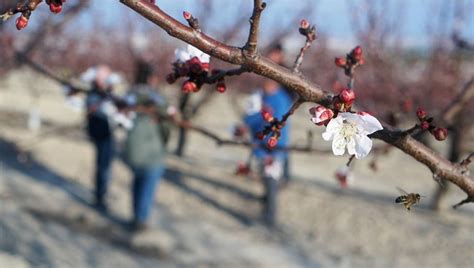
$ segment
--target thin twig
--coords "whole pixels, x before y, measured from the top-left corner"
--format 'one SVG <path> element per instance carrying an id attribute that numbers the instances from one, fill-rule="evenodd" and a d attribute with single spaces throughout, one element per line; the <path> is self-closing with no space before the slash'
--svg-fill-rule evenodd
<path id="1" fill-rule="evenodd" d="M 467 198 L 454 205 L 453 204 L 453 209 L 456 209 L 462 205 L 466 204 L 467 203 L 474 202 L 473 197 L 472 199 L 469 195 Z"/>
<path id="2" fill-rule="evenodd" d="M 250 29 L 248 39 L 246 44 L 244 48 L 248 53 L 248 54 L 252 56 L 256 54 L 258 39 L 260 23 L 260 19 L 262 11 L 266 8 L 266 3 L 261 0 L 254 0 L 254 4 L 253 13 L 250 19 Z"/>
<path id="3" fill-rule="evenodd" d="M 301 100 L 303 99 L 298 98 L 293 104 L 290 109 L 286 114 L 284 114 L 280 122 L 280 123 L 284 125 L 290 116 L 292 116 L 296 111 L 305 101 Z"/>

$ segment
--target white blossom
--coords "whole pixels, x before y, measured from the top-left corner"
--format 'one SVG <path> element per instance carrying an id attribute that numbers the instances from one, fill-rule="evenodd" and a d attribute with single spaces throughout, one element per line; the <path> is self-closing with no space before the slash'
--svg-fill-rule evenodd
<path id="1" fill-rule="evenodd" d="M 362 158 L 368 155 L 372 147 L 372 140 L 367 136 L 383 128 L 379 121 L 374 117 L 366 113 L 358 114 L 345 112 L 347 113 L 339 113 L 337 117 L 329 121 L 325 131 L 322 135 L 323 139 L 327 141 L 332 140 L 332 148 L 334 155 L 344 155 L 346 148 L 350 155 L 354 155 L 358 159 Z"/>
<path id="2" fill-rule="evenodd" d="M 196 57 L 203 63 L 209 63 L 210 61 L 210 56 L 206 54 L 194 46 L 188 45 L 186 49 L 187 50 L 181 49 L 177 49 L 175 50 L 175 54 L 176 60 L 183 62 L 185 62 L 195 57 Z"/>

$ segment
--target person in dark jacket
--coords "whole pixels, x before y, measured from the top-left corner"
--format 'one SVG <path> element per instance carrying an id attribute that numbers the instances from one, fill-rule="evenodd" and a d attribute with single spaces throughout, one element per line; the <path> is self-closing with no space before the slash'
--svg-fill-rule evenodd
<path id="1" fill-rule="evenodd" d="M 86 73 L 84 80 L 92 83 L 92 89 L 87 95 L 86 102 L 87 132 L 90 139 L 94 144 L 96 151 L 95 191 L 95 205 L 99 210 L 103 211 L 107 210 L 105 199 L 111 175 L 111 165 L 114 157 L 115 145 L 111 122 L 112 118 L 116 112 L 116 108 L 114 104 L 112 93 L 114 83 L 110 81 L 112 74 L 111 70 L 106 66 L 100 66 L 89 69 Z"/>

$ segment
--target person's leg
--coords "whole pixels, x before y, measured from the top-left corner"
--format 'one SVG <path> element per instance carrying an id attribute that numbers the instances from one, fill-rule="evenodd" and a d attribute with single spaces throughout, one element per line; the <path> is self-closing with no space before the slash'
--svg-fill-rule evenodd
<path id="1" fill-rule="evenodd" d="M 284 158 L 283 175 L 283 181 L 286 185 L 287 184 L 289 183 L 291 178 L 290 169 L 290 155 L 287 153 L 286 153 Z"/>
<path id="2" fill-rule="evenodd" d="M 113 139 L 108 139 L 101 141 L 95 141 L 97 153 L 96 164 L 96 199 L 97 205 L 101 206 L 105 206 L 104 200 L 107 190 L 108 183 L 110 179 L 111 170 L 111 166 L 114 152 L 113 143 Z"/>
<path id="3" fill-rule="evenodd" d="M 157 184 L 164 170 L 164 166 L 159 166 L 157 167 L 151 167 L 144 170 L 142 180 L 137 186 L 136 195 L 136 203 L 134 216 L 137 223 L 145 224 L 149 217 L 153 204 Z"/>
<path id="4" fill-rule="evenodd" d="M 265 160 L 261 160 L 259 166 L 260 164 L 260 172 L 264 189 L 264 195 L 262 200 L 263 204 L 263 219 L 266 224 L 271 227 L 275 225 L 276 221 L 277 206 L 278 186 L 278 180 L 280 179 L 278 175 L 281 171 L 274 174 L 268 170 L 268 164 L 265 164 Z"/>
<path id="5" fill-rule="evenodd" d="M 132 198 L 133 218 L 135 222 L 137 218 L 139 218 L 138 212 L 139 212 L 140 199 L 141 195 L 141 190 L 143 189 L 143 185 L 145 178 L 145 171 L 142 169 L 133 168 L 133 172 L 134 176 L 132 186 Z"/>

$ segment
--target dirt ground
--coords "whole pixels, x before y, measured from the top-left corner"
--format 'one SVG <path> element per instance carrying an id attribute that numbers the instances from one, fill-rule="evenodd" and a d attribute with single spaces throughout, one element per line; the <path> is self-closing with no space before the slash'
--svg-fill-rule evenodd
<path id="1" fill-rule="evenodd" d="M 248 150 L 242 148 L 218 147 L 211 141 L 197 134 L 191 134 L 185 157 L 180 158 L 170 155 L 167 161 L 168 169 L 157 192 L 150 230 L 134 236 L 124 228 L 130 216 L 130 172 L 120 160 L 115 161 L 109 199 L 111 213 L 102 216 L 91 207 L 93 184 L 93 149 L 83 134 L 81 113 L 77 113 L 65 104 L 60 88 L 52 82 L 27 72 L 15 72 L 0 81 L 0 267 L 300 267 L 471 267 L 474 262 L 474 205 L 467 205 L 455 211 L 450 209 L 438 214 L 427 209 L 436 182 L 426 168 L 409 157 L 395 150 L 379 159 L 379 172 L 368 169 L 369 159 L 354 162 L 355 183 L 345 190 L 341 190 L 334 179 L 335 170 L 346 163 L 347 159 L 313 153 L 292 155 L 292 182 L 279 196 L 278 226 L 274 229 L 265 228 L 260 219 L 261 182 L 233 175 L 237 162 L 247 159 Z M 229 128 L 239 120 L 232 108 L 231 94 L 217 95 L 200 113 L 195 122 L 229 136 Z M 396 187 L 427 195 L 420 206 L 409 212 L 393 202 L 398 195 Z M 297 114 L 292 125 L 294 143 L 305 144 L 306 131 L 315 129 L 303 108 Z M 28 112 L 33 106 L 39 110 L 43 121 L 42 129 L 36 132 L 27 130 Z M 449 206 L 464 198 L 464 194 L 454 186 L 444 205 Z M 314 145 L 327 149 L 325 144 L 316 128 Z M 170 148 L 175 148 L 175 140 L 171 140 Z M 18 153 L 28 151 L 28 155 Z"/>

